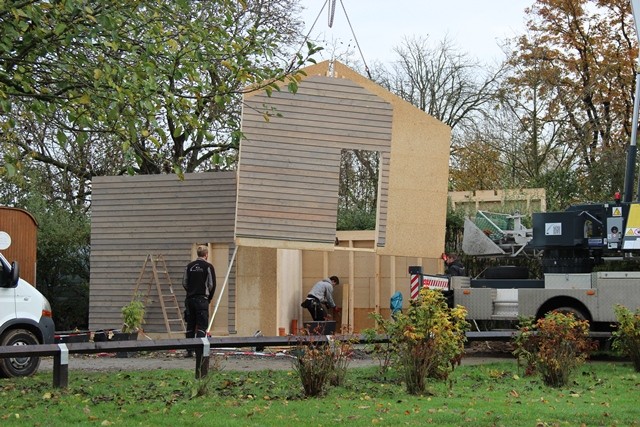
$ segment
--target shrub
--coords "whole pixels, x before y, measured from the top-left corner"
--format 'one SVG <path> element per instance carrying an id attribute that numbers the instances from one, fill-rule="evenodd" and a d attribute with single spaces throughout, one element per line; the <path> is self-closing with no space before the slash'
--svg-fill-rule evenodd
<path id="1" fill-rule="evenodd" d="M 378 372 L 383 380 L 387 380 L 387 374 L 391 367 L 395 353 L 393 344 L 390 340 L 392 330 L 390 328 L 394 326 L 393 322 L 383 322 L 381 317 L 374 313 L 370 314 L 376 321 L 378 329 L 365 329 L 363 332 L 364 337 L 368 342 L 366 348 L 378 362 Z M 384 342 L 375 342 L 378 335 L 382 335 L 388 341 Z"/>
<path id="2" fill-rule="evenodd" d="M 407 392 L 411 394 L 423 394 L 426 389 L 426 383 L 428 378 L 443 380 L 454 370 L 454 362 L 458 361 L 464 350 L 465 332 L 469 324 L 465 321 L 466 311 L 462 306 L 451 309 L 447 306 L 446 299 L 441 291 L 423 288 L 420 292 L 419 297 L 411 301 L 410 305 L 406 312 L 397 314 L 395 319 L 384 319 L 378 314 L 374 314 L 378 330 L 388 334 L 394 354 L 393 361 L 404 379 Z"/>
<path id="3" fill-rule="evenodd" d="M 534 323 L 532 320 L 521 321 L 520 332 L 515 339 L 515 349 L 514 354 L 518 359 L 518 364 L 524 359 L 526 366 L 526 374 L 540 373 L 545 384 L 552 387 L 560 387 L 566 385 L 571 371 L 585 361 L 590 351 L 596 348 L 597 343 L 589 339 L 589 323 L 585 320 L 577 320 L 572 313 L 563 313 L 553 311 Z"/>
<path id="4" fill-rule="evenodd" d="M 145 309 L 143 302 L 137 296 L 132 299 L 132 301 L 121 308 L 121 311 L 123 322 L 122 332 L 127 333 L 132 333 L 141 330 L 142 324 L 144 323 Z"/>
<path id="5" fill-rule="evenodd" d="M 329 378 L 329 383 L 333 386 L 340 386 L 344 384 L 348 367 L 352 359 L 354 343 L 354 340 L 344 336 L 342 338 L 331 340 L 329 344 L 330 349 L 333 356 L 333 368 Z"/>
<path id="6" fill-rule="evenodd" d="M 292 353 L 296 356 L 293 363 L 294 370 L 298 375 L 302 383 L 305 396 L 310 397 L 323 395 L 326 389 L 327 384 L 338 386 L 343 384 L 351 357 L 353 350 L 353 341 L 346 339 L 335 339 L 328 342 L 322 341 L 316 341 L 312 339 L 311 342 L 300 342 L 293 348 Z"/>
<path id="7" fill-rule="evenodd" d="M 635 371 L 640 372 L 640 308 L 636 309 L 635 314 L 627 308 L 621 305 L 616 305 L 615 310 L 618 324 L 616 329 L 613 333 L 613 349 L 630 358 L 633 364 Z"/>

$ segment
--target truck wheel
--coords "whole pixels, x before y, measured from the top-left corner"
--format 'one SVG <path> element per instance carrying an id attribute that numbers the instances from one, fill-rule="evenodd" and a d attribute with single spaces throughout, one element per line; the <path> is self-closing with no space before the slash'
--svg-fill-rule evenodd
<path id="1" fill-rule="evenodd" d="M 40 361 L 40 357 L 18 357 L 14 358 L 0 358 L 0 375 L 4 377 L 8 377 L 29 376 L 35 373 L 39 367 Z M 24 329 L 15 329 L 7 332 L 0 338 L 0 345 L 6 346 L 33 345 L 39 344 L 38 340 L 32 332 Z"/>

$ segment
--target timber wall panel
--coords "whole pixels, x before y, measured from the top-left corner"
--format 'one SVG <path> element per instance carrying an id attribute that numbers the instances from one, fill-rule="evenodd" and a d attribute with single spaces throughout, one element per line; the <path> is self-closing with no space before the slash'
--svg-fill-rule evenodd
<path id="1" fill-rule="evenodd" d="M 240 157 L 236 222 L 236 236 L 240 238 L 262 239 L 273 241 L 286 241 L 313 242 L 323 245 L 332 245 L 335 239 L 341 150 L 350 149 L 377 151 L 384 157 L 390 152 L 392 111 L 389 103 L 349 80 L 320 76 L 311 76 L 302 81 L 296 94 L 285 92 L 274 92 L 271 97 L 259 94 L 248 97 L 243 114 L 242 130 L 246 138 L 242 143 Z M 272 116 L 267 122 L 262 114 L 265 105 L 280 113 L 282 117 Z M 388 189 L 388 172 L 381 172 L 381 184 L 384 195 Z M 381 225 L 385 223 L 386 210 L 383 203 L 378 213 Z M 384 240 L 384 230 L 379 234 Z"/>
<path id="2" fill-rule="evenodd" d="M 147 254 L 163 254 L 182 311 L 184 294 L 181 284 L 183 269 L 191 259 L 192 246 L 197 243 L 227 244 L 231 248 L 233 244 L 236 180 L 235 172 L 209 173 L 187 174 L 182 182 L 176 175 L 159 175 L 104 177 L 95 177 L 93 181 L 92 204 L 90 297 L 89 328 L 93 330 L 118 328 L 122 326 L 120 308 L 130 301 Z M 154 304 L 147 308 L 145 331 L 151 333 L 166 333 L 164 321 L 154 286 L 150 294 Z M 226 290 L 229 306 L 228 330 L 235 330 L 235 287 L 231 281 Z M 214 265 L 218 284 L 214 300 L 217 300 L 228 265 Z M 149 272 L 139 290 L 146 294 Z"/>
<path id="3" fill-rule="evenodd" d="M 36 276 L 37 230 L 38 226 L 34 217 L 28 212 L 22 209 L 2 206 L 0 206 L 0 230 L 5 232 L 11 237 L 11 244 L 6 250 L 2 251 L 6 259 L 10 262 L 17 261 L 19 265 L 20 277 L 34 286 L 36 286 Z"/>

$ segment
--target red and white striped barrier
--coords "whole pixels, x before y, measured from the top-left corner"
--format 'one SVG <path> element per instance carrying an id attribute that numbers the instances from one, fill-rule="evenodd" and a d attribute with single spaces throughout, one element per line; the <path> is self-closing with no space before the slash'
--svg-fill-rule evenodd
<path id="1" fill-rule="evenodd" d="M 417 298 L 420 290 L 423 286 L 429 289 L 448 290 L 449 288 L 449 279 L 446 277 L 432 276 L 420 274 L 412 274 L 410 280 L 410 295 L 411 299 Z"/>

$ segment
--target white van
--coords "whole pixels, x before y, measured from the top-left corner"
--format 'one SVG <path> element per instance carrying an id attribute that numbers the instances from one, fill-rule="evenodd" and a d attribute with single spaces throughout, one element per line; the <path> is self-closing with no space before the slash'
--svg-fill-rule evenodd
<path id="1" fill-rule="evenodd" d="M 0 252 L 0 346 L 45 344 L 54 343 L 54 323 L 52 317 L 51 306 L 45 297 L 27 282 L 19 278 L 19 269 L 16 262 L 10 264 Z M 16 358 L 0 358 L 0 377 L 12 377 L 33 375 L 37 370 L 40 363 L 39 357 L 20 357 Z"/>

